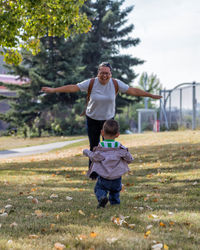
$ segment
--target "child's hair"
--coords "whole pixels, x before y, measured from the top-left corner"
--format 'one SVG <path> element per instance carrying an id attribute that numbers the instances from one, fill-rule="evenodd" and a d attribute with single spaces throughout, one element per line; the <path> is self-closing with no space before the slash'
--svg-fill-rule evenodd
<path id="1" fill-rule="evenodd" d="M 103 130 L 106 135 L 114 136 L 115 135 L 118 133 L 119 133 L 119 126 L 118 122 L 112 119 L 105 121 L 104 125 L 103 126 Z"/>

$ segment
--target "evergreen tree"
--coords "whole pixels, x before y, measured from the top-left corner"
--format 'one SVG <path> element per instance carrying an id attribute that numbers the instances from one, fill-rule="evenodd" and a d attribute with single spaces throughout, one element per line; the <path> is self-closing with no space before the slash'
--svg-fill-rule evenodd
<path id="1" fill-rule="evenodd" d="M 121 80 L 128 84 L 130 84 L 136 76 L 135 72 L 134 72 L 132 67 L 143 63 L 143 61 L 129 55 L 120 54 L 120 49 L 138 45 L 140 41 L 138 38 L 134 38 L 130 37 L 130 33 L 134 30 L 134 25 L 132 24 L 127 25 L 128 14 L 133 10 L 133 6 L 121 10 L 121 7 L 124 1 L 124 0 L 117 1 L 109 0 L 99 0 L 97 1 L 87 1 L 84 10 L 92 23 L 92 29 L 86 34 L 82 35 L 85 40 L 83 51 L 83 63 L 86 67 L 84 72 L 84 76 L 86 79 L 95 76 L 97 73 L 97 68 L 99 64 L 104 61 L 109 61 L 113 68 L 113 77 Z M 129 97 L 125 95 L 120 95 L 117 99 L 117 107 L 119 108 L 126 105 L 130 102 L 138 101 L 140 98 Z"/>
<path id="2" fill-rule="evenodd" d="M 10 105 L 11 109 L 5 115 L 1 115 L 1 119 L 10 123 L 11 127 L 23 128 L 25 137 L 28 130 L 36 133 L 36 135 L 41 135 L 41 129 L 52 131 L 58 134 L 73 133 L 75 128 L 80 125 L 78 122 L 77 125 L 73 124 L 75 117 L 75 113 L 73 106 L 79 95 L 75 93 L 71 94 L 64 93 L 56 94 L 47 94 L 43 95 L 40 91 L 42 86 L 58 87 L 76 82 L 81 79 L 81 73 L 84 68 L 81 64 L 81 43 L 78 38 L 65 40 L 64 38 L 50 37 L 41 38 L 41 52 L 34 56 L 30 53 L 26 51 L 23 52 L 23 63 L 18 66 L 12 66 L 11 69 L 13 74 L 26 77 L 30 80 L 30 83 L 22 86 L 11 85 L 3 84 L 3 85 L 17 92 L 15 98 L 7 97 L 5 98 L 10 99 Z M 72 124 L 69 130 L 67 125 Z M 0 97 L 2 99 L 6 97 Z"/>

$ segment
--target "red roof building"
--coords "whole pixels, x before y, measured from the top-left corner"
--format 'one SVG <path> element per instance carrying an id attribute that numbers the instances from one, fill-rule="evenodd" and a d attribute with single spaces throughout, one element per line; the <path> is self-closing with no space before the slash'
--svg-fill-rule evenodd
<path id="1" fill-rule="evenodd" d="M 25 84 L 29 82 L 29 79 L 27 78 L 20 79 L 20 77 L 18 76 L 4 74 L 0 74 L 0 82 L 11 84 L 18 84 L 20 85 Z M 2 86 L 1 86 L 0 87 L 0 93 L 5 92 L 9 92 L 8 88 L 7 90 L 6 87 Z"/>

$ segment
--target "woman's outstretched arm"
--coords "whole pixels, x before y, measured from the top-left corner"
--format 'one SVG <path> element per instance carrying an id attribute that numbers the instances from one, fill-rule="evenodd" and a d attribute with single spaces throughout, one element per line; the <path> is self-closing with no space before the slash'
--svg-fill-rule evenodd
<path id="1" fill-rule="evenodd" d="M 80 91 L 79 87 L 76 85 L 67 85 L 60 87 L 56 88 L 44 87 L 42 87 L 41 91 L 47 93 L 71 93 Z"/>
<path id="2" fill-rule="evenodd" d="M 163 97 L 159 95 L 155 95 L 148 92 L 146 92 L 138 88 L 129 87 L 129 88 L 126 93 L 126 94 L 134 96 L 138 96 L 149 97 L 155 99 L 159 99 Z"/>

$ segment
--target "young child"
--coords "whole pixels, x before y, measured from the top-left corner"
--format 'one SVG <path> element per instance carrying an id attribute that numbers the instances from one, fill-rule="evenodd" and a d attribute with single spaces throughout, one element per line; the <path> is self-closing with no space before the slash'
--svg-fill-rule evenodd
<path id="1" fill-rule="evenodd" d="M 120 192 L 122 187 L 121 180 L 122 175 L 129 171 L 128 164 L 132 162 L 133 158 L 126 148 L 114 139 L 119 136 L 119 125 L 117 121 L 110 119 L 105 122 L 102 129 L 101 133 L 104 139 L 98 146 L 94 148 L 93 152 L 87 149 L 83 150 L 83 154 L 88 157 L 92 162 L 92 163 L 88 172 L 87 175 L 91 178 L 96 175 L 98 178 L 94 190 L 96 196 L 98 201 L 98 206 L 96 208 L 105 207 L 108 201 L 107 195 L 109 192 L 109 201 L 111 205 L 120 204 Z"/>

